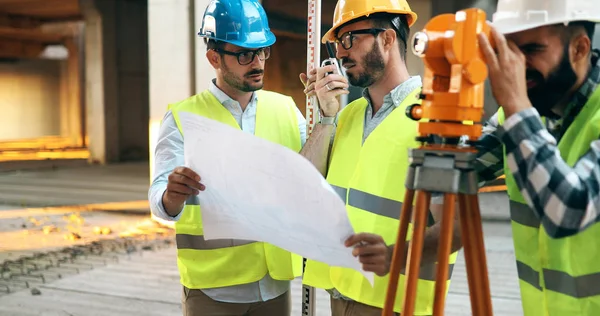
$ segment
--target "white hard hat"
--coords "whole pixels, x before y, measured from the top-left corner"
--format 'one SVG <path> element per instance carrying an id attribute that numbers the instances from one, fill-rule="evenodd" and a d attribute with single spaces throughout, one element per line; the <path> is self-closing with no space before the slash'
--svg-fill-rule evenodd
<path id="1" fill-rule="evenodd" d="M 496 11 L 493 15 L 492 22 L 493 26 L 501 33 L 508 34 L 535 28 L 542 26 L 562 23 L 567 24 L 573 21 L 581 21 L 600 22 L 600 5 L 594 0 L 499 0 Z"/>

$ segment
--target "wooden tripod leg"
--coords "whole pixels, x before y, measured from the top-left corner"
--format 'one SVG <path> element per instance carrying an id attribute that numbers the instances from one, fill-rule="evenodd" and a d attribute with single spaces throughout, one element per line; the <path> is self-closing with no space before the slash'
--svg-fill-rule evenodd
<path id="1" fill-rule="evenodd" d="M 444 315 L 445 300 L 446 289 L 449 271 L 448 272 L 449 263 L 449 259 L 453 237 L 453 227 L 455 214 L 456 194 L 446 193 L 444 196 L 444 208 L 441 223 L 440 241 L 438 251 L 437 267 L 436 278 L 433 315 L 436 316 L 440 316 Z"/>
<path id="2" fill-rule="evenodd" d="M 474 212 L 478 213 L 478 207 L 474 210 L 473 200 L 463 194 L 459 194 L 459 207 L 462 236 L 461 235 L 464 249 L 465 261 L 471 301 L 471 306 L 473 315 L 492 316 L 491 305 L 491 299 L 488 279 L 487 276 L 487 268 L 483 269 L 486 265 L 481 261 L 481 253 L 484 253 L 483 242 L 483 236 L 481 228 L 481 221 L 480 216 L 473 217 Z"/>
<path id="3" fill-rule="evenodd" d="M 466 270 L 471 302 L 472 315 L 479 315 L 480 308 L 479 303 L 479 293 L 474 292 L 478 287 L 478 281 L 474 273 L 473 266 L 472 268 L 473 263 L 470 259 L 474 250 L 473 251 L 472 229 L 470 225 L 469 211 L 467 210 L 468 204 L 466 196 L 463 194 L 458 194 L 459 206 L 459 217 L 461 228 L 461 236 L 464 252 Z"/>
<path id="4" fill-rule="evenodd" d="M 395 299 L 397 292 L 398 283 L 400 272 L 406 261 L 405 251 L 406 239 L 412 211 L 412 206 L 414 198 L 414 190 L 408 189 L 407 188 L 404 199 L 399 220 L 399 228 L 396 241 L 394 248 L 389 275 L 390 275 L 383 312 L 382 316 L 390 316 L 394 315 L 394 311 Z"/>
<path id="5" fill-rule="evenodd" d="M 413 315 L 414 311 L 417 286 L 419 275 L 420 265 L 428 212 L 430 204 L 431 193 L 429 192 L 419 190 L 417 193 L 417 199 L 414 212 L 413 213 L 413 235 L 410 244 L 410 249 L 408 255 L 408 264 L 406 270 L 406 276 L 405 293 L 403 301 L 403 310 L 401 315 Z"/>
<path id="6" fill-rule="evenodd" d="M 472 221 L 475 255 L 477 255 L 476 263 L 478 267 L 477 272 L 480 273 L 476 276 L 479 280 L 480 286 L 477 290 L 481 296 L 480 303 L 483 316 L 491 316 L 493 312 L 488 274 L 487 264 L 481 216 L 479 207 L 478 196 L 475 194 L 466 196 L 468 203 L 470 213 L 469 217 Z"/>

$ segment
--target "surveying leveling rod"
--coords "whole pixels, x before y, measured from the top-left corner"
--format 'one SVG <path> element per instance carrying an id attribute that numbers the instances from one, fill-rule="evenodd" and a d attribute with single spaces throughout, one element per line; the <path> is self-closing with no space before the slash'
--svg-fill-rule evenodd
<path id="1" fill-rule="evenodd" d="M 308 75 L 310 71 L 318 67 L 320 62 L 320 47 L 321 25 L 321 0 L 308 0 L 307 53 L 307 68 L 306 74 Z M 315 304 L 315 288 L 303 284 L 302 289 L 302 316 L 314 316 L 316 307 Z M 317 96 L 307 97 L 306 102 L 307 133 L 310 135 L 316 123 L 316 116 L 319 115 Z M 306 259 L 304 259 L 304 267 L 306 263 Z"/>
<path id="2" fill-rule="evenodd" d="M 484 32 L 489 38 L 490 32 L 485 12 L 472 8 L 452 14 L 443 14 L 435 17 L 427 23 L 424 30 L 415 34 L 411 46 L 414 53 L 423 59 L 425 66 L 421 98 L 423 103 L 407 107 L 406 115 L 415 120 L 427 119 L 418 123 L 418 139 L 423 145 L 410 151 L 410 165 L 406 179 L 406 193 L 400 217 L 399 228 L 390 270 L 390 278 L 382 316 L 393 316 L 396 298 L 402 300 L 401 316 L 412 316 L 416 308 L 423 308 L 415 305 L 423 243 L 430 202 L 431 192 L 444 192 L 444 204 L 438 253 L 433 312 L 434 316 L 443 316 L 449 276 L 449 260 L 451 248 L 456 200 L 458 200 L 460 224 L 473 316 L 492 316 L 492 309 L 489 284 L 477 194 L 477 178 L 473 166 L 477 151 L 469 145 L 481 135 L 481 121 L 483 113 L 484 82 L 487 77 L 487 68 L 477 42 L 477 33 Z M 406 271 L 404 296 L 395 297 L 403 263 L 406 262 Z M 408 258 L 404 258 L 407 233 L 409 229 L 411 212 L 413 229 Z M 432 136 L 442 137 L 442 144 L 432 144 Z M 469 137 L 466 145 L 460 145 L 460 139 L 465 136 Z M 416 192 L 416 204 L 412 206 Z"/>

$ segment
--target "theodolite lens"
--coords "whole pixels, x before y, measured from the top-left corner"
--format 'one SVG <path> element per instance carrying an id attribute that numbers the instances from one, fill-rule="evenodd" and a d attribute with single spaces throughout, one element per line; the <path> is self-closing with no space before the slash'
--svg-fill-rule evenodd
<path id="1" fill-rule="evenodd" d="M 426 33 L 424 32 L 417 32 L 413 35 L 412 44 L 413 42 L 412 49 L 413 54 L 419 57 L 423 57 L 425 52 L 427 49 L 429 39 Z"/>

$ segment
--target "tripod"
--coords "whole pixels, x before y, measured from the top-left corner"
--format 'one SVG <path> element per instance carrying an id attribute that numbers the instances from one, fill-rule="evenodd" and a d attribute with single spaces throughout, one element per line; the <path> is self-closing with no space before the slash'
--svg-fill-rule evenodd
<path id="1" fill-rule="evenodd" d="M 446 288 L 456 204 L 458 200 L 460 229 L 464 251 L 473 316 L 492 316 L 492 308 L 482 228 L 478 202 L 477 176 L 474 170 L 476 151 L 470 144 L 482 134 L 480 122 L 483 114 L 484 82 L 487 76 L 487 69 L 477 42 L 477 33 L 484 33 L 489 37 L 490 31 L 485 12 L 474 7 L 451 14 L 437 15 L 427 23 L 423 31 L 415 33 L 412 40 L 412 52 L 422 58 L 425 64 L 421 104 L 414 104 L 406 109 L 407 117 L 418 121 L 418 140 L 425 144 L 409 153 L 411 163 L 406 180 L 406 192 L 401 212 L 399 228 L 390 269 L 390 278 L 382 316 L 392 316 L 401 267 L 407 262 L 405 288 L 401 316 L 412 316 L 415 308 L 415 301 L 427 216 L 432 192 L 444 192 L 444 206 L 442 219 L 434 295 L 433 315 L 442 316 L 444 312 Z M 413 233 L 407 261 L 405 257 L 405 245 L 411 214 L 413 219 Z M 434 135 L 441 137 L 443 146 L 428 144 Z M 469 137 L 465 146 L 458 145 L 463 136 Z M 415 193 L 417 197 L 414 212 L 412 206 Z"/>
<path id="2" fill-rule="evenodd" d="M 482 316 L 492 316 L 492 309 L 480 214 L 477 193 L 477 178 L 472 166 L 475 156 L 473 148 L 452 146 L 448 147 L 429 145 L 410 150 L 411 163 L 406 180 L 406 191 L 400 219 L 400 225 L 390 269 L 390 277 L 383 316 L 393 315 L 393 306 L 401 267 L 405 261 L 404 249 L 411 213 L 413 217 L 413 235 L 408 256 L 407 275 L 402 315 L 414 315 L 414 295 L 416 291 L 428 210 L 430 205 L 431 192 L 444 192 L 444 204 L 436 278 L 435 292 L 434 315 L 443 315 L 450 254 L 456 203 L 458 199 L 461 234 L 464 249 L 468 281 L 473 315 Z M 416 191 L 416 204 L 412 213 L 412 203 Z"/>

